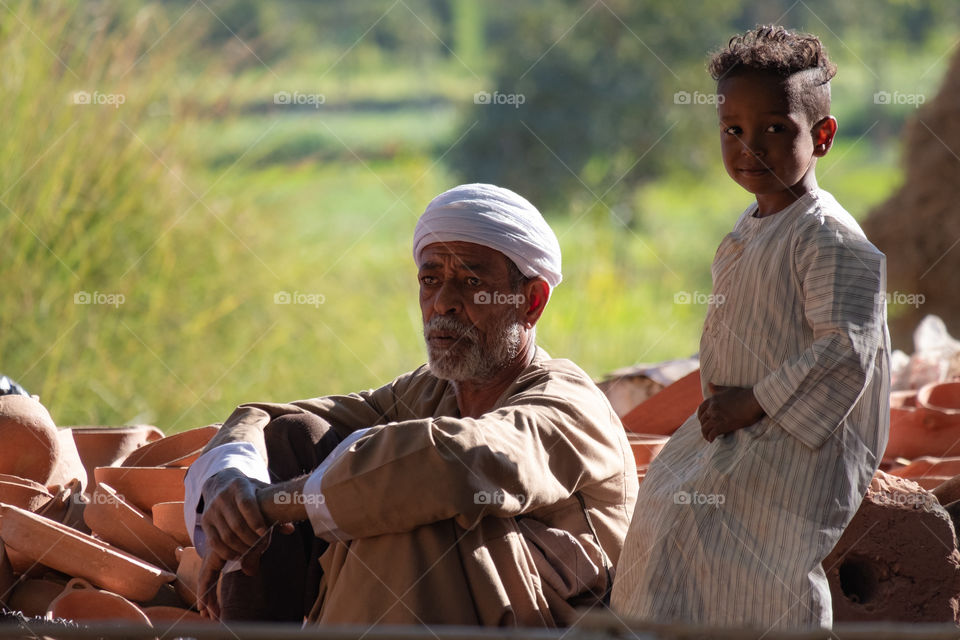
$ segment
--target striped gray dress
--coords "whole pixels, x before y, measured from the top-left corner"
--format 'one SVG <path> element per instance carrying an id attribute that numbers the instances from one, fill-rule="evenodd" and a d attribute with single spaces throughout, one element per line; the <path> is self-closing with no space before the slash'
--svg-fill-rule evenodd
<path id="1" fill-rule="evenodd" d="M 705 395 L 709 384 L 752 388 L 766 415 L 760 422 L 707 443 L 695 414 L 685 421 L 653 463 L 642 483 L 628 536 L 617 569 L 611 605 L 618 614 L 652 620 L 755 627 L 766 629 L 832 625 L 831 597 L 822 564 L 856 511 L 885 449 L 889 426 L 889 338 L 886 327 L 885 258 L 866 238 L 854 219 L 826 191 L 816 189 L 775 215 L 755 218 L 756 204 L 743 213 L 718 249 L 712 268 L 714 288 L 701 339 L 701 373 Z"/>

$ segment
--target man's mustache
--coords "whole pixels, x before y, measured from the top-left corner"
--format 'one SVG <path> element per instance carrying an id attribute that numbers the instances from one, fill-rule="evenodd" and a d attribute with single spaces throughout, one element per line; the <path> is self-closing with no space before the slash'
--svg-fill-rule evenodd
<path id="1" fill-rule="evenodd" d="M 445 316 L 435 316 L 424 325 L 424 335 L 427 339 L 439 335 L 449 335 L 458 340 L 465 339 L 471 341 L 476 341 L 478 337 L 478 333 L 475 327 L 454 318 Z"/>

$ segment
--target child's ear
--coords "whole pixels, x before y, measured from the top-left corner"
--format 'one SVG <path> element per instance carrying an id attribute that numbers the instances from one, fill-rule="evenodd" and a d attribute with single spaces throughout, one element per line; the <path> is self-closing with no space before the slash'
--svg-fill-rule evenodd
<path id="1" fill-rule="evenodd" d="M 812 133 L 814 145 L 814 157 L 821 157 L 825 156 L 832 146 L 833 141 L 837 131 L 838 126 L 836 118 L 832 116 L 827 116 L 815 124 L 812 129 Z"/>

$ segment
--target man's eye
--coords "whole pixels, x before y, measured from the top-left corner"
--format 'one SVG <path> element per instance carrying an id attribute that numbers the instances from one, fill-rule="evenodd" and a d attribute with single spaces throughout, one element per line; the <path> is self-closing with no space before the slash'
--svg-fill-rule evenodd
<path id="1" fill-rule="evenodd" d="M 422 276 L 420 279 L 421 284 L 428 286 L 436 284 L 437 278 L 433 276 Z"/>
<path id="2" fill-rule="evenodd" d="M 466 281 L 469 286 L 478 286 L 481 284 L 481 280 L 479 278 L 473 277 L 468 277 Z"/>

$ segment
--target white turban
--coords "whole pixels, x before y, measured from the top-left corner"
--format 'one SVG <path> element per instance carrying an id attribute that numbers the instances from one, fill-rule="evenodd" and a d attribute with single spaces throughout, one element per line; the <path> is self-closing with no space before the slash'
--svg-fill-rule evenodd
<path id="1" fill-rule="evenodd" d="M 554 233 L 538 210 L 527 200 L 510 190 L 492 185 L 478 183 L 457 186 L 439 195 L 431 201 L 419 219 L 414 232 L 413 253 L 415 261 L 419 264 L 422 251 L 429 243 L 461 241 L 489 247 L 506 255 L 526 277 L 542 277 L 552 289 L 562 281 L 560 245 Z"/>

